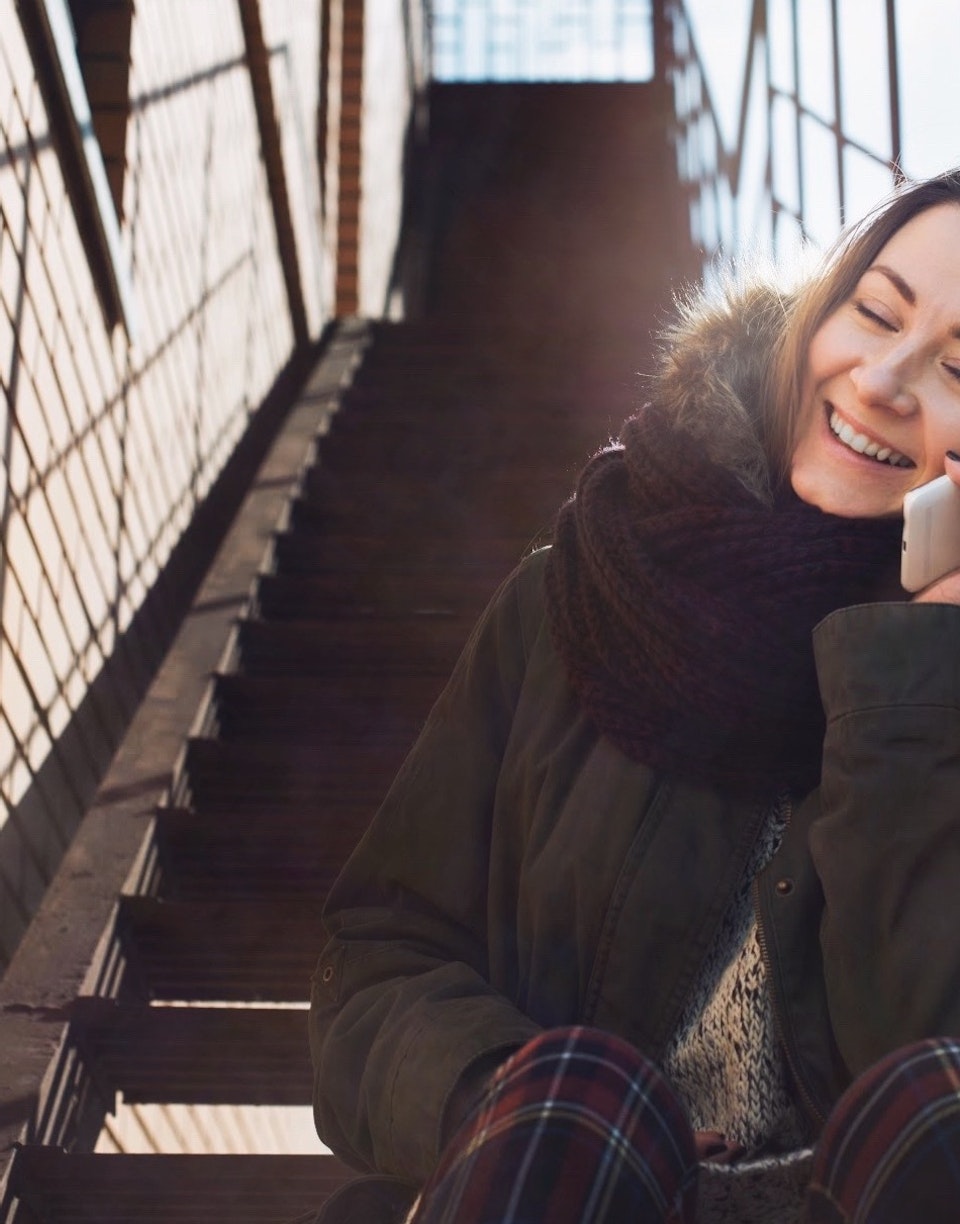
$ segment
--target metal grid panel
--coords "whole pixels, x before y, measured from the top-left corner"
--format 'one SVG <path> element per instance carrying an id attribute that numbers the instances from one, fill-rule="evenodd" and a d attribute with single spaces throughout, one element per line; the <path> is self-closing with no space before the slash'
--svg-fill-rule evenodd
<path id="1" fill-rule="evenodd" d="M 433 73 L 436 79 L 451 81 L 483 80 L 544 81 L 602 80 L 643 81 L 653 76 L 652 0 L 434 0 L 432 19 Z"/>
<path id="2" fill-rule="evenodd" d="M 105 326 L 12 0 L 0 0 L 4 37 L 0 50 L 0 382 L 0 835 L 7 853 L 0 864 L 0 910 L 11 916 L 0 934 L 0 962 L 11 953 L 11 932 L 24 926 L 132 707 L 131 675 L 143 674 L 144 660 L 129 657 L 106 667 L 177 543 L 292 349 L 292 336 L 235 0 L 139 0 L 133 25 L 123 240 L 138 307 L 138 335 L 132 347 Z M 309 5 L 286 11 L 288 45 L 299 21 L 312 29 Z M 281 100 L 289 123 L 309 121 L 308 111 L 295 116 L 293 85 Z M 297 67 L 287 52 L 276 70 L 287 77 Z"/>
<path id="3" fill-rule="evenodd" d="M 804 244 L 824 247 L 835 238 L 843 222 L 865 214 L 905 175 L 934 173 L 960 160 L 960 140 L 929 121 L 929 116 L 955 114 L 960 88 L 952 71 L 931 74 L 915 47 L 945 38 L 954 55 L 960 47 L 960 23 L 952 31 L 936 21 L 935 5 L 911 6 L 908 28 L 904 3 L 886 0 L 753 0 L 745 76 L 727 80 L 701 53 L 698 37 L 707 37 L 694 12 L 704 7 L 675 0 L 668 4 L 673 41 L 672 75 L 680 130 L 678 149 L 681 171 L 690 188 L 692 233 L 703 248 L 707 267 L 720 249 L 734 255 L 748 245 L 787 259 Z M 723 137 L 714 98 L 734 93 L 739 119 L 736 135 Z M 718 199 L 725 195 L 733 202 L 728 224 L 714 225 Z M 926 39 L 916 28 L 926 23 Z"/>

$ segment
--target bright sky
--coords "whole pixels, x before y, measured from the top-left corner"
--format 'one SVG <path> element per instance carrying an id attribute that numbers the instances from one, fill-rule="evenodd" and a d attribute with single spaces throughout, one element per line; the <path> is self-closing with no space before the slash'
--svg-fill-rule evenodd
<path id="1" fill-rule="evenodd" d="M 644 80 L 652 75 L 652 55 L 649 36 L 649 0 L 433 0 L 435 30 L 434 71 L 439 79 Z"/>
<path id="2" fill-rule="evenodd" d="M 643 79 L 651 73 L 648 0 L 435 0 L 437 27 L 449 41 L 438 40 L 437 73 L 442 78 Z M 960 163 L 960 0 L 896 0 L 903 168 L 910 177 L 921 177 Z M 891 153 L 885 0 L 838 0 L 842 121 L 848 137 L 885 161 Z M 728 148 L 736 138 L 752 0 L 686 0 Z M 800 40 L 800 90 L 803 103 L 829 123 L 834 119 L 832 43 L 830 0 L 803 0 L 797 6 Z M 802 164 L 806 225 L 816 242 L 828 243 L 840 226 L 833 137 L 823 125 L 808 119 L 804 121 Z M 844 152 L 847 218 L 862 215 L 890 189 L 890 175 L 870 157 L 851 147 Z M 795 112 L 783 99 L 776 104 L 773 117 L 775 189 L 789 206 L 799 203 Z M 792 0 L 768 0 L 771 72 L 776 86 L 793 91 Z M 461 47 L 462 59 L 443 53 L 453 41 Z M 539 51 L 536 69 L 527 68 Z"/>
<path id="3" fill-rule="evenodd" d="M 897 0 L 896 13 L 904 159 L 904 170 L 912 177 L 924 177 L 960 163 L 960 72 L 960 0 Z M 839 7 L 840 44 L 845 58 L 842 68 L 843 125 L 848 134 L 869 146 L 886 145 L 889 139 L 885 0 L 841 0 Z M 712 78 L 716 105 L 728 142 L 736 133 L 738 90 L 745 62 L 751 0 L 686 0 L 708 75 Z M 797 6 L 801 24 L 801 83 L 807 102 L 819 109 L 832 111 L 832 65 L 829 0 L 805 0 Z M 789 0 L 770 0 L 771 25 L 789 9 Z"/>

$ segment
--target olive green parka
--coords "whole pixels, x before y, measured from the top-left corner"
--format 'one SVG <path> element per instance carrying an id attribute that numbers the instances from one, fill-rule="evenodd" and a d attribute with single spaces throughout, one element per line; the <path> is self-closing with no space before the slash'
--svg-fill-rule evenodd
<path id="1" fill-rule="evenodd" d="M 660 776 L 626 757 L 601 735 L 577 705 L 552 644 L 544 613 L 541 550 L 499 589 L 373 823 L 332 891 L 325 917 L 330 937 L 315 974 L 310 1022 L 318 1132 L 337 1154 L 355 1165 L 422 1182 L 439 1157 L 445 1103 L 472 1064 L 514 1049 L 546 1026 L 583 1022 L 617 1033 L 657 1060 L 673 1032 L 718 923 L 730 903 L 766 810 Z M 813 1133 L 848 1080 L 890 1049 L 922 1036 L 960 1031 L 960 607 L 889 603 L 842 609 L 817 626 L 813 643 L 827 721 L 822 785 L 794 807 L 782 847 L 757 882 L 756 901 L 778 1032 Z"/>
<path id="2" fill-rule="evenodd" d="M 585 1022 L 617 1033 L 657 1060 L 672 1035 L 721 917 L 730 905 L 767 810 L 656 773 L 623 755 L 584 714 L 569 688 L 545 621 L 542 550 L 526 559 L 489 605 L 376 818 L 329 895 L 325 919 L 328 939 L 314 977 L 310 1022 L 317 1130 L 334 1151 L 355 1166 L 423 1182 L 438 1158 L 453 1110 L 478 1074 L 547 1026 Z M 782 846 L 756 882 L 755 899 L 778 1033 L 813 1134 L 848 1080 L 886 1052 L 922 1035 L 960 1034 L 960 607 L 893 602 L 837 610 L 814 630 L 813 643 L 827 725 L 820 788 L 794 800 Z M 756 290 L 690 311 L 672 336 L 652 397 L 762 499 L 771 491 L 756 413 L 764 366 L 782 323 L 783 303 L 775 292 Z"/>

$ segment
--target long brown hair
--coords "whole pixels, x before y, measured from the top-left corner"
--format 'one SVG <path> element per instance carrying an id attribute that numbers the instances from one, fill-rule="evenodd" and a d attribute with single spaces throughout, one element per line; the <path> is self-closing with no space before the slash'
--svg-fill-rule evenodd
<path id="1" fill-rule="evenodd" d="M 915 216 L 942 203 L 960 204 L 960 168 L 922 181 L 905 184 L 863 219 L 846 230 L 827 253 L 818 270 L 790 297 L 783 329 L 769 366 L 763 404 L 765 419 L 765 445 L 774 479 L 786 477 L 795 444 L 807 355 L 812 338 L 824 320 L 852 294 L 861 277 L 893 235 Z"/>

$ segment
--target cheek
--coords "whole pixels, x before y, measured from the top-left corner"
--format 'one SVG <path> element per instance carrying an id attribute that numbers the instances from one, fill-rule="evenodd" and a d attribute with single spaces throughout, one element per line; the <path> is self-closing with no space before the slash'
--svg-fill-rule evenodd
<path id="1" fill-rule="evenodd" d="M 927 473 L 926 479 L 932 479 L 932 475 L 939 475 L 944 469 L 944 457 L 947 450 L 960 451 L 960 403 L 954 401 L 937 403 L 928 399 L 929 408 L 927 410 L 923 443 L 925 466 Z"/>
<path id="2" fill-rule="evenodd" d="M 809 345 L 805 367 L 804 385 L 812 391 L 819 384 L 849 364 L 851 341 L 850 329 L 844 317 L 837 313 L 828 318 L 815 333 Z"/>

